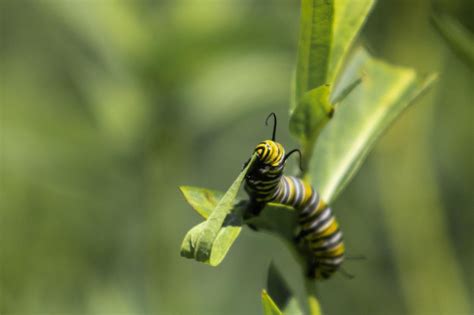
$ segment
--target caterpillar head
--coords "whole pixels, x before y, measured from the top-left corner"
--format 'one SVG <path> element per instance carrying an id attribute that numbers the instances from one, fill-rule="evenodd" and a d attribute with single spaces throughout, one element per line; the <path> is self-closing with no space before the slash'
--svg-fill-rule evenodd
<path id="1" fill-rule="evenodd" d="M 258 160 L 261 164 L 274 167 L 278 166 L 284 163 L 285 153 L 283 146 L 279 143 L 272 140 L 265 140 L 257 145 L 254 151 L 257 155 Z"/>

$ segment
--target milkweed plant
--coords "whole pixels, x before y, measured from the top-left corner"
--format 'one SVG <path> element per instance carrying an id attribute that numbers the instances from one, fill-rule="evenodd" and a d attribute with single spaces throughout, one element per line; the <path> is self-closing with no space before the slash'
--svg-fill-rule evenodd
<path id="1" fill-rule="evenodd" d="M 325 202 L 331 204 L 354 176 L 381 135 L 398 116 L 421 94 L 434 82 L 435 75 L 420 77 L 411 69 L 392 65 L 371 56 L 363 46 L 355 44 L 355 40 L 374 4 L 374 0 L 302 0 L 296 65 L 291 90 L 289 105 L 290 118 L 289 131 L 298 140 L 302 155 L 302 170 L 297 175 L 315 187 Z M 181 256 L 217 267 L 223 260 L 240 233 L 243 225 L 248 225 L 258 232 L 262 231 L 271 233 L 284 240 L 305 270 L 307 255 L 294 241 L 294 234 L 298 224 L 296 211 L 290 207 L 270 202 L 257 217 L 244 215 L 250 201 L 237 198 L 237 194 L 256 156 L 254 155 L 226 192 L 217 191 L 199 187 L 181 186 L 181 190 L 186 200 L 204 221 L 190 229 L 185 236 L 181 246 Z M 271 263 L 268 273 L 267 287 L 261 294 L 264 314 L 303 314 L 302 307 L 298 304 L 277 268 Z M 317 281 L 308 279 L 306 285 L 308 308 L 311 315 L 321 314 L 321 308 L 316 296 L 315 285 Z"/>

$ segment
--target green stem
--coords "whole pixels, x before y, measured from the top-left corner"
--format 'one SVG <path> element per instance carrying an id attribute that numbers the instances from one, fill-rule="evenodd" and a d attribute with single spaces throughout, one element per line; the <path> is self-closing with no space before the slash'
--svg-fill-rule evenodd
<path id="1" fill-rule="evenodd" d="M 314 280 L 305 278 L 305 285 L 307 298 L 308 306 L 310 311 L 309 315 L 321 315 L 321 309 L 320 304 L 317 298 L 316 289 L 316 284 Z"/>

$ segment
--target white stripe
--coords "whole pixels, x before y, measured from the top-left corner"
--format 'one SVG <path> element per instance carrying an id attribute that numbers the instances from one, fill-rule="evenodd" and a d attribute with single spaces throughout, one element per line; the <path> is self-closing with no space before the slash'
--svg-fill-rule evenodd
<path id="1" fill-rule="evenodd" d="M 317 234 L 321 233 L 323 231 L 329 227 L 335 220 L 333 216 L 331 219 L 317 230 L 314 232 Z"/>
<path id="2" fill-rule="evenodd" d="M 316 247 L 313 248 L 318 249 L 325 248 L 329 247 L 329 248 L 337 244 L 342 240 L 342 236 L 343 236 L 341 231 L 338 231 L 337 233 L 332 236 L 328 239 L 324 240 L 321 240 L 321 237 L 316 236 L 313 240 L 312 245 Z"/>
<path id="3" fill-rule="evenodd" d="M 299 181 L 295 180 L 297 179 L 291 176 L 290 179 L 293 181 L 295 189 L 295 198 L 292 204 L 294 206 L 298 204 L 301 197 L 301 192 L 302 194 L 301 187 L 299 185 Z"/>
<path id="4" fill-rule="evenodd" d="M 342 233 L 343 232 L 339 231 L 334 236 L 329 239 L 325 240 L 322 244 L 322 246 L 327 247 L 331 247 L 337 244 L 342 238 Z"/>
<path id="5" fill-rule="evenodd" d="M 330 209 L 329 207 L 325 209 L 322 214 L 320 214 L 319 218 L 317 220 L 313 221 L 309 228 L 307 229 L 311 229 L 315 227 L 320 223 L 329 217 L 330 217 L 331 213 Z M 331 221 L 330 219 L 329 222 Z"/>
<path id="6" fill-rule="evenodd" d="M 303 213 L 306 217 L 306 213 L 310 211 L 312 207 L 312 205 L 315 201 L 315 200 L 317 197 L 317 193 L 315 192 L 313 192 L 313 194 L 310 200 L 310 201 L 306 207 L 301 211 L 300 215 L 303 215 Z"/>
<path id="7" fill-rule="evenodd" d="M 320 262 L 333 265 L 339 265 L 343 262 L 344 258 L 344 256 L 340 256 L 342 257 L 335 258 L 319 259 Z"/>

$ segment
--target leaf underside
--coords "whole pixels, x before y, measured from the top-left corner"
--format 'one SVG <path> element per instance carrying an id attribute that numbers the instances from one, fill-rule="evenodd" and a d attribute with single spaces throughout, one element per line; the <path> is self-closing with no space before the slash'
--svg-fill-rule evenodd
<path id="1" fill-rule="evenodd" d="M 327 202 L 332 202 L 353 177 L 370 151 L 382 134 L 412 101 L 430 86 L 436 76 L 432 75 L 422 79 L 418 78 L 413 70 L 388 64 L 373 58 L 364 49 L 360 48 L 355 52 L 338 86 L 347 86 L 362 76 L 362 82 L 343 100 L 334 117 L 322 132 L 315 147 L 312 161 L 310 174 L 315 181 L 315 186 Z"/>

